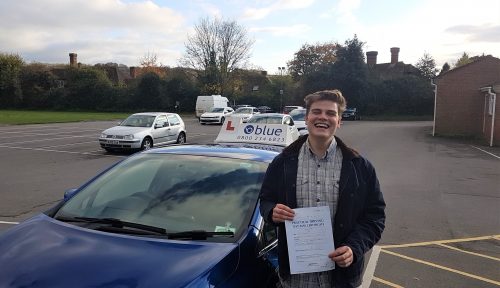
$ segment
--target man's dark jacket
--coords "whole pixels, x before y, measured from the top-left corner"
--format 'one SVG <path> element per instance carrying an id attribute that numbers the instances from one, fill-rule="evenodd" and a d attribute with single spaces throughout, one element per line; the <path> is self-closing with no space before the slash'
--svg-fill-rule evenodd
<path id="1" fill-rule="evenodd" d="M 361 278 L 364 265 L 364 254 L 376 244 L 380 238 L 385 226 L 385 204 L 374 167 L 354 150 L 346 146 L 339 138 L 335 137 L 338 146 L 342 152 L 343 157 L 339 187 L 339 196 L 334 221 L 333 231 L 335 247 L 347 245 L 352 249 L 354 256 L 354 261 L 349 267 L 343 268 L 336 266 L 333 272 L 335 287 L 358 287 L 361 283 Z M 267 222 L 275 224 L 272 220 L 272 210 L 278 202 L 293 209 L 297 208 L 296 189 L 296 183 L 298 164 L 298 157 L 300 149 L 307 139 L 307 135 L 301 137 L 284 149 L 282 153 L 277 156 L 268 167 L 261 190 L 260 199 L 260 212 Z M 285 276 L 290 274 L 289 261 L 285 227 L 284 223 L 279 223 L 278 228 L 278 246 L 280 275 Z"/>

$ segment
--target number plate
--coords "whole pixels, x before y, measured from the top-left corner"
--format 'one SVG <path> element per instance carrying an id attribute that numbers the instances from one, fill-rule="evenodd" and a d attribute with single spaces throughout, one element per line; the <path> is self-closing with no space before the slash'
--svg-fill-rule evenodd
<path id="1" fill-rule="evenodd" d="M 108 144 L 119 144 L 119 141 L 117 140 L 108 140 Z"/>

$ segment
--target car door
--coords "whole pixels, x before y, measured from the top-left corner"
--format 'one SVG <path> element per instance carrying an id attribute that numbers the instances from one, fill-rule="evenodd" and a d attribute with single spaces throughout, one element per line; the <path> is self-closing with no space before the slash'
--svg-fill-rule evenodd
<path id="1" fill-rule="evenodd" d="M 181 129 L 180 121 L 176 115 L 168 115 L 167 118 L 169 125 L 167 133 L 168 137 L 168 142 L 171 143 L 176 142 Z"/>
<path id="2" fill-rule="evenodd" d="M 156 145 L 167 142 L 168 140 L 168 135 L 169 123 L 168 123 L 166 115 L 160 115 L 156 117 L 152 132 L 153 140 L 154 145 Z"/>
<path id="3" fill-rule="evenodd" d="M 272 225 L 264 221 L 260 231 L 258 247 L 258 253 L 257 257 L 260 265 L 258 265 L 260 271 L 258 271 L 259 279 L 259 287 L 275 287 L 275 285 L 278 281 L 278 262 L 277 233 L 276 228 Z"/>

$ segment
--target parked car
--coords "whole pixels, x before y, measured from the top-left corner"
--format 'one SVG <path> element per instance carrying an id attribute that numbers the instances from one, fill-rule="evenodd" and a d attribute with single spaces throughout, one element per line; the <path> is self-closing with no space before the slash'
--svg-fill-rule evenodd
<path id="1" fill-rule="evenodd" d="M 342 119 L 347 120 L 360 120 L 360 117 L 358 113 L 357 108 L 346 108 L 346 109 L 342 114 Z"/>
<path id="2" fill-rule="evenodd" d="M 256 114 L 260 113 L 258 109 L 255 107 L 241 107 L 237 109 L 236 109 L 232 115 L 232 117 L 234 117 L 241 118 L 241 119 L 243 123 L 246 123 L 249 118 L 255 114 Z"/>
<path id="3" fill-rule="evenodd" d="M 278 113 L 267 113 L 263 114 L 257 114 L 248 119 L 246 123 L 249 124 L 255 123 L 256 124 L 283 124 L 288 126 L 289 132 L 293 137 L 298 138 L 299 136 L 299 131 L 295 125 L 294 121 L 290 115 Z"/>
<path id="4" fill-rule="evenodd" d="M 186 143 L 186 131 L 184 122 L 180 116 L 175 113 L 153 112 L 140 113 L 132 114 L 118 125 L 103 131 L 99 138 L 100 146 L 107 151 L 111 151 L 121 149 L 135 149 L 146 150 L 159 145 L 173 143 Z"/>
<path id="5" fill-rule="evenodd" d="M 199 120 L 202 125 L 207 124 L 223 124 L 227 116 L 233 114 L 234 110 L 230 107 L 218 108 L 213 107 L 209 112 L 206 112 L 201 115 Z"/>
<path id="6" fill-rule="evenodd" d="M 301 135 L 309 134 L 308 133 L 307 127 L 305 122 L 306 110 L 305 108 L 299 108 L 291 111 L 289 114 L 292 118 L 300 134 Z"/>
<path id="7" fill-rule="evenodd" d="M 258 109 L 260 113 L 270 113 L 274 112 L 273 109 L 268 106 L 258 106 L 257 109 Z"/>
<path id="8" fill-rule="evenodd" d="M 296 109 L 303 108 L 302 106 L 285 106 L 283 109 L 283 113 L 285 114 L 289 114 L 292 110 Z"/>
<path id="9" fill-rule="evenodd" d="M 239 104 L 241 105 L 236 105 L 232 108 L 235 110 L 240 109 L 238 108 L 249 107 L 253 107 L 252 105 L 244 104 Z"/>
<path id="10" fill-rule="evenodd" d="M 259 192 L 266 169 L 278 152 L 253 148 L 243 143 L 231 144 L 169 146 L 137 153 L 107 169 L 79 188 L 68 190 L 61 201 L 52 208 L 0 234 L 0 287 L 174 287 L 274 287 L 277 282 L 277 240 L 275 227 L 265 222 L 259 212 Z M 237 135 L 251 137 L 249 128 Z M 283 136 L 278 134 L 272 141 Z"/>

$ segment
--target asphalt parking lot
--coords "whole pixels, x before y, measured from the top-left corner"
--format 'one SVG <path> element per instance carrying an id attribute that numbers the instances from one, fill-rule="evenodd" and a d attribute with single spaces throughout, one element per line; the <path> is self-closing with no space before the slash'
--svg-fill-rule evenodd
<path id="1" fill-rule="evenodd" d="M 383 122 L 345 121 L 338 135 L 366 156 L 376 167 L 387 204 L 387 216 L 386 229 L 382 239 L 372 252 L 365 275 L 370 287 L 499 287 L 500 282 L 500 150 L 476 143 L 432 137 L 430 133 L 432 127 L 430 122 Z M 101 131 L 114 125 L 114 122 L 81 122 L 75 123 L 11 126 L 0 126 L 0 170 L 0 232 L 55 204 L 67 189 L 79 186 L 106 167 L 129 155 L 129 153 L 107 153 L 98 146 L 97 138 Z M 188 143 L 212 143 L 221 126 L 214 125 L 200 126 L 194 118 L 186 118 Z"/>

